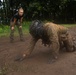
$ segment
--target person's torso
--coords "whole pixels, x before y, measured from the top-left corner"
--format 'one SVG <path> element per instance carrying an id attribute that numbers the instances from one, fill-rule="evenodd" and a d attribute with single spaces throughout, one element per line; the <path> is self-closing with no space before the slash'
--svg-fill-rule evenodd
<path id="1" fill-rule="evenodd" d="M 23 16 L 24 15 L 20 16 L 17 12 L 11 19 L 12 23 L 13 22 L 15 18 L 17 23 L 18 20 L 19 22 L 20 20 Z"/>

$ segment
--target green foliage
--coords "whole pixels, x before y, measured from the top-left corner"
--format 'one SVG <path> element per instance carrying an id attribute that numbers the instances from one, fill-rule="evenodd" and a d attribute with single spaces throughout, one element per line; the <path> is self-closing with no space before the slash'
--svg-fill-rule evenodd
<path id="1" fill-rule="evenodd" d="M 0 29 L 0 35 L 1 37 L 5 36 L 9 36 L 10 34 L 10 26 L 4 26 L 3 24 L 3 29 L 1 26 Z M 29 33 L 29 29 L 28 31 L 29 27 L 29 26 L 31 22 L 27 21 L 28 22 L 23 22 L 23 32 L 25 35 Z M 18 30 L 16 26 L 15 27 L 15 35 L 18 35 Z"/>
<path id="2" fill-rule="evenodd" d="M 29 20 L 38 19 L 47 20 L 45 19 L 57 22 L 60 21 L 58 22 L 62 22 L 67 23 L 65 22 L 75 23 L 76 21 L 76 13 L 75 15 L 76 11 L 76 0 L 3 0 L 3 11 L 1 8 L 1 13 L 0 14 L 3 18 L 4 20 L 7 16 L 7 18 L 11 18 L 14 13 L 15 13 L 18 8 L 18 7 L 22 6 L 24 8 L 25 12 L 25 19 Z"/>
<path id="3" fill-rule="evenodd" d="M 0 69 L 0 75 L 6 75 L 6 73 L 7 69 L 4 67 Z"/>

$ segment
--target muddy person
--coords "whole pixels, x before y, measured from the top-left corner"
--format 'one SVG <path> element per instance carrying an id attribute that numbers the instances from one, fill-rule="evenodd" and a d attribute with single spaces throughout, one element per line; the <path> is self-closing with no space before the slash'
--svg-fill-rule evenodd
<path id="1" fill-rule="evenodd" d="M 11 31 L 10 36 L 10 41 L 11 43 L 14 42 L 14 36 L 15 26 L 17 26 L 20 37 L 20 40 L 23 41 L 24 41 L 23 36 L 22 27 L 22 23 L 24 11 L 22 7 L 21 7 L 17 10 L 19 11 L 15 14 L 14 15 L 11 19 L 10 22 L 10 27 Z"/>
<path id="2" fill-rule="evenodd" d="M 60 48 L 65 47 L 66 49 L 66 51 L 71 52 L 75 51 L 75 45 L 73 41 L 72 36 L 71 36 L 69 31 L 68 28 L 64 27 L 60 25 L 55 24 L 51 22 L 45 23 L 44 25 L 41 21 L 37 20 L 34 20 L 36 21 L 33 21 L 31 25 L 29 30 L 32 37 L 29 45 L 27 50 L 23 53 L 23 56 L 18 60 L 21 60 L 30 55 L 32 52 L 36 43 L 39 39 L 42 39 L 42 44 L 44 44 L 44 46 L 51 46 L 52 49 L 50 50 L 52 50 L 53 58 L 57 59 L 59 55 L 59 52 Z"/>

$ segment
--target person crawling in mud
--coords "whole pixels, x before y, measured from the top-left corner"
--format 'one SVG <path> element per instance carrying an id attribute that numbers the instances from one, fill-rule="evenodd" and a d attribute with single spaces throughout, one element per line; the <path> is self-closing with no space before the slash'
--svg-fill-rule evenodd
<path id="1" fill-rule="evenodd" d="M 35 22 L 34 20 L 30 26 L 30 29 L 29 30 L 32 37 L 30 42 L 30 46 L 29 44 L 27 51 L 24 52 L 22 57 L 23 59 L 31 54 L 33 50 L 35 45 L 40 38 L 42 40 L 42 44 L 44 44 L 44 46 L 51 46 L 52 49 L 51 49 L 53 53 L 53 56 L 56 60 L 58 58 L 60 47 L 61 49 L 63 45 L 66 49 L 66 51 L 71 52 L 75 51 L 76 47 L 75 49 L 75 43 L 74 45 L 73 39 L 68 29 L 69 28 L 64 27 L 60 25 L 55 24 L 51 22 L 45 23 L 45 24 L 38 20 L 35 20 Z"/>
<path id="2" fill-rule="evenodd" d="M 11 28 L 10 37 L 10 41 L 11 43 L 14 42 L 14 34 L 15 24 L 17 26 L 19 33 L 21 42 L 22 41 L 24 41 L 23 37 L 22 26 L 22 22 L 24 11 L 22 7 L 21 6 L 18 10 L 18 12 L 11 18 L 10 23 L 10 30 Z"/>

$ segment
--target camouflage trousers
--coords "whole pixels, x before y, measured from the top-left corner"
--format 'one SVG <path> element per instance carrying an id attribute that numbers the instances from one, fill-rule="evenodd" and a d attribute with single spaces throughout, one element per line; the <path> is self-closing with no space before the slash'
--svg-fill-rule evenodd
<path id="1" fill-rule="evenodd" d="M 23 41 L 23 37 L 22 26 L 21 28 L 19 27 L 23 25 L 20 23 L 22 22 L 18 22 L 13 26 L 15 27 L 16 25 L 19 33 L 20 39 L 22 41 Z M 10 38 L 11 43 L 14 39 L 14 33 L 15 29 L 12 30 L 12 28 L 13 22 L 10 22 L 10 30 L 11 28 L 10 37 Z"/>

